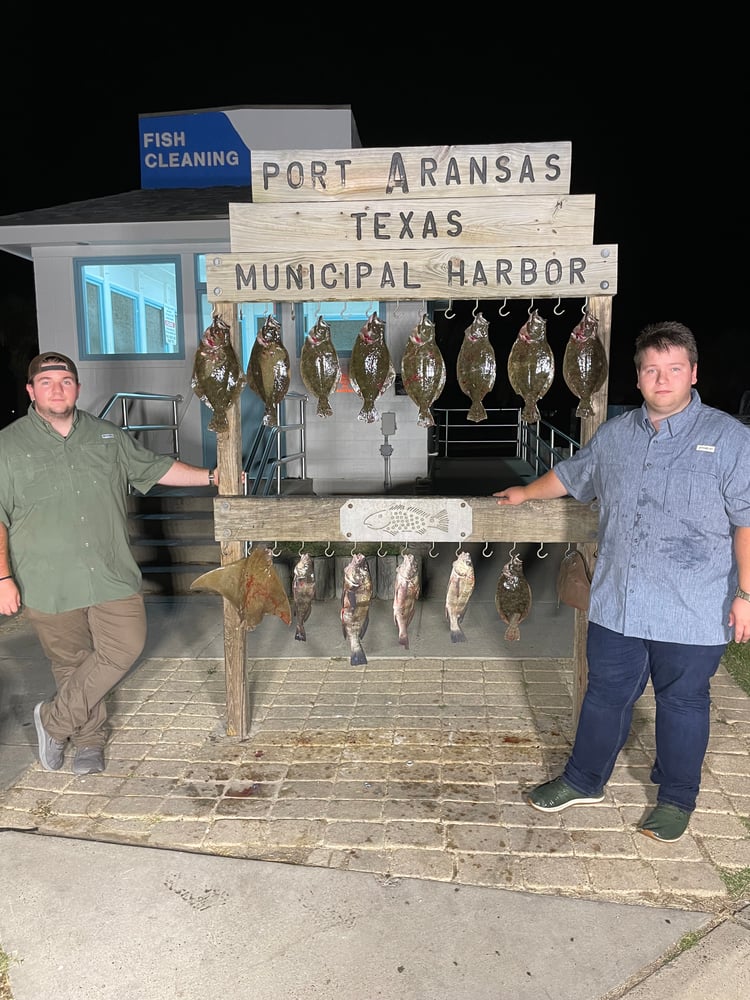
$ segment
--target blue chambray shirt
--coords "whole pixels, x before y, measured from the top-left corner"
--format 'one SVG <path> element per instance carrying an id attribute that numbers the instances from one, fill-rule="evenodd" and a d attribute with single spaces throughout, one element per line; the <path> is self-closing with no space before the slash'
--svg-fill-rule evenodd
<path id="1" fill-rule="evenodd" d="M 727 620 L 738 579 L 733 549 L 734 526 L 750 527 L 750 429 L 730 415 L 703 404 L 695 388 L 686 409 L 661 421 L 658 433 L 649 420 L 645 405 L 602 423 L 587 444 L 572 457 L 556 464 L 554 471 L 570 495 L 581 502 L 597 501 L 599 508 L 598 556 L 592 580 L 589 620 L 624 635 L 668 642 L 702 645 L 723 645 L 733 637 Z"/>

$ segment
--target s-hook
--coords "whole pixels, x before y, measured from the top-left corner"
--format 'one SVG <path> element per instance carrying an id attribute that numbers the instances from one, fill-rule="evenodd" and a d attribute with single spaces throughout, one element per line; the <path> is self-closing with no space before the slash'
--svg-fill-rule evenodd
<path id="1" fill-rule="evenodd" d="M 303 554 L 305 542 L 304 543 L 304 539 L 301 543 L 298 553 L 299 557 Z"/>
<path id="2" fill-rule="evenodd" d="M 487 558 L 491 557 L 493 554 L 493 550 L 488 550 L 489 541 L 485 539 L 485 544 L 481 554 Z"/>
<path id="3" fill-rule="evenodd" d="M 456 550 L 455 551 L 455 556 L 457 557 L 461 554 L 462 550 L 462 544 L 460 541 L 459 544 Z"/>
<path id="4" fill-rule="evenodd" d="M 517 554 L 516 542 L 514 541 L 512 546 L 510 550 L 509 551 L 509 556 L 511 559 L 518 555 Z"/>
<path id="5" fill-rule="evenodd" d="M 548 558 L 549 552 L 543 552 L 544 546 L 543 540 L 540 544 L 539 548 L 536 553 L 537 557 L 540 559 Z"/>
<path id="6" fill-rule="evenodd" d="M 445 310 L 444 315 L 445 319 L 451 320 L 451 319 L 455 318 L 455 311 L 452 311 L 452 299 L 449 300 L 448 308 Z"/>
<path id="7" fill-rule="evenodd" d="M 277 557 L 281 554 L 281 550 L 278 546 L 278 543 L 275 539 L 273 547 L 271 551 L 273 556 Z"/>
<path id="8" fill-rule="evenodd" d="M 409 546 L 408 539 L 404 544 L 400 551 L 400 553 L 402 557 L 406 555 L 408 551 Z"/>
<path id="9" fill-rule="evenodd" d="M 356 553 L 357 544 L 356 541 L 353 544 L 350 554 L 353 558 Z"/>
<path id="10" fill-rule="evenodd" d="M 435 541 L 433 539 L 428 555 L 431 558 L 438 558 L 439 553 L 436 549 L 435 545 Z"/>
<path id="11" fill-rule="evenodd" d="M 381 539 L 377 552 L 377 556 L 381 558 L 385 556 L 386 552 L 383 548 L 383 542 Z"/>
<path id="12" fill-rule="evenodd" d="M 472 311 L 472 317 L 476 318 L 479 306 L 479 301 L 477 298 L 475 301 L 475 305 Z"/>
<path id="13" fill-rule="evenodd" d="M 329 557 L 333 556 L 335 551 L 332 546 L 330 540 L 324 552 L 324 555 L 328 557 Z"/>
<path id="14" fill-rule="evenodd" d="M 588 314 L 588 297 L 586 297 L 584 301 L 584 303 L 581 309 L 581 311 L 584 316 Z"/>
<path id="15" fill-rule="evenodd" d="M 507 298 L 504 298 L 503 302 L 498 311 L 499 316 L 506 317 L 510 315 L 510 311 L 507 307 Z"/>
<path id="16" fill-rule="evenodd" d="M 561 297 L 558 297 L 558 301 L 553 310 L 554 314 L 559 316 L 564 314 L 565 310 L 561 306 Z"/>

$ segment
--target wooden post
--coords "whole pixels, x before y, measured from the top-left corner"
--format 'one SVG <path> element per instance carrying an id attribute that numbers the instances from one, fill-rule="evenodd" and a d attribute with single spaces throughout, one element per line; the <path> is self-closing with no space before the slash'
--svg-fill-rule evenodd
<path id="1" fill-rule="evenodd" d="M 589 299 L 588 306 L 590 312 L 598 321 L 598 335 L 607 356 L 607 376 L 602 386 L 592 397 L 593 416 L 581 418 L 581 429 L 580 440 L 581 446 L 589 441 L 598 427 L 607 419 L 609 362 L 611 342 L 612 298 L 597 296 Z M 577 726 L 583 699 L 587 687 L 588 671 L 586 651 L 588 620 L 586 613 L 576 609 L 574 632 L 574 682 L 573 705 L 573 726 Z M 589 570 L 593 571 L 596 546 L 595 542 L 578 545 Z"/>
<path id="2" fill-rule="evenodd" d="M 224 635 L 226 702 L 227 711 L 226 726 L 227 735 L 242 738 L 247 736 L 249 712 L 247 702 L 246 663 L 246 630 L 241 624 L 238 611 L 228 600 L 224 599 Z M 238 400 L 228 411 L 228 430 L 217 435 L 217 464 L 219 475 L 218 496 L 214 505 L 221 505 L 223 496 L 237 496 L 242 494 L 242 449 L 241 408 Z M 237 304 L 216 303 L 214 307 L 221 319 L 230 327 L 232 344 L 238 357 L 243 358 Z M 222 567 L 244 557 L 244 543 L 240 541 L 224 541 L 220 539 L 221 559 Z"/>

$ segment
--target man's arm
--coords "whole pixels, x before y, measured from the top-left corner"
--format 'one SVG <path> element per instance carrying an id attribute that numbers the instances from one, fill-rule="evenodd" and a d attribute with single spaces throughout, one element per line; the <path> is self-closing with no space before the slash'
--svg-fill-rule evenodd
<path id="1" fill-rule="evenodd" d="M 519 505 L 528 500 L 540 499 L 541 500 L 557 498 L 567 495 L 567 490 L 555 473 L 553 468 L 538 479 L 525 486 L 512 486 L 492 494 L 496 497 L 498 505 L 509 505 L 514 506 Z"/>
<path id="2" fill-rule="evenodd" d="M 20 608 L 21 604 L 19 591 L 12 573 L 8 541 L 8 532 L 6 524 L 0 523 L 0 614 L 7 615 L 15 614 Z"/>
<path id="3" fill-rule="evenodd" d="M 159 485 L 174 486 L 204 486 L 211 485 L 209 477 L 212 470 L 200 467 L 196 467 L 175 459 L 171 467 L 158 481 Z M 213 469 L 213 485 L 218 486 L 219 480 L 218 469 Z"/>
<path id="4" fill-rule="evenodd" d="M 734 549 L 738 570 L 738 580 L 739 588 L 750 594 L 750 527 L 736 527 L 734 538 Z M 734 641 L 740 643 L 748 642 L 750 638 L 750 601 L 740 597 L 735 597 L 732 603 L 729 615 L 729 625 L 734 628 Z"/>

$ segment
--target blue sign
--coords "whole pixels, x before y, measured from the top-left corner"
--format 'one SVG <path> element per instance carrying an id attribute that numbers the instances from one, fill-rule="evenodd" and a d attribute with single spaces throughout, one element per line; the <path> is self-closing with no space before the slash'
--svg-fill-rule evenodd
<path id="1" fill-rule="evenodd" d="M 198 113 L 157 116 L 139 116 L 140 141 L 141 189 L 180 188 L 201 188 L 223 186 L 251 186 L 250 152 L 225 112 L 203 112 Z"/>

